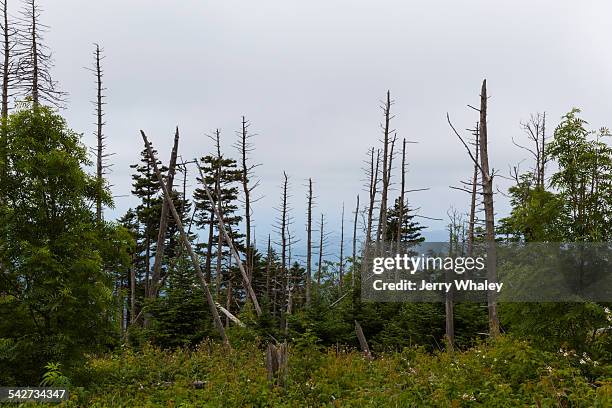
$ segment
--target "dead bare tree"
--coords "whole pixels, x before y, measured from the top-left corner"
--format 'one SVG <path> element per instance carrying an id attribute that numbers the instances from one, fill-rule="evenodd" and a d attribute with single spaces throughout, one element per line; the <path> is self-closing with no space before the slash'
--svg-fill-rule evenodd
<path id="1" fill-rule="evenodd" d="M 406 139 L 404 138 L 402 142 L 402 153 L 401 174 L 401 178 L 400 203 L 398 217 L 398 222 L 396 235 L 397 245 L 398 251 L 400 246 L 402 234 L 403 219 L 404 215 L 405 191 L 405 186 L 406 164 Z"/>
<path id="2" fill-rule="evenodd" d="M 460 228 L 462 228 L 463 222 L 461 217 L 455 209 L 448 210 L 449 223 L 448 227 L 449 235 L 449 257 L 454 258 L 458 256 L 461 256 L 459 242 Z M 448 290 L 445 295 L 445 339 L 448 350 L 453 351 L 455 342 L 454 315 L 454 293 L 452 289 Z M 445 282 L 452 282 L 451 274 L 454 273 L 450 270 L 445 270 Z"/>
<path id="3" fill-rule="evenodd" d="M 395 132 L 390 129 L 390 121 L 395 117 L 391 115 L 391 106 L 395 103 L 391 100 L 390 91 L 387 91 L 387 95 L 386 100 L 381 107 L 384 115 L 384 123 L 381 125 L 383 133 L 382 181 L 381 198 L 379 212 L 379 219 L 377 235 L 377 241 L 383 246 L 385 240 L 387 225 L 387 205 L 389 188 L 391 176 L 392 148 L 395 139 L 390 140 L 390 134 Z"/>
<path id="4" fill-rule="evenodd" d="M 341 237 L 340 242 L 339 265 L 339 291 L 341 294 L 343 285 L 344 263 L 344 214 L 345 212 L 344 203 L 342 203 L 341 224 Z"/>
<path id="5" fill-rule="evenodd" d="M 174 205 L 171 194 L 166 185 L 159 169 L 157 163 L 151 144 L 148 140 L 146 134 L 141 130 L 140 132 L 149 155 L 153 169 L 163 192 L 164 199 L 168 204 L 170 210 L 180 234 L 183 244 L 189 253 L 195 270 L 197 275 L 200 279 L 214 323 L 218 330 L 224 344 L 229 347 L 229 341 L 226 335 L 224 327 L 222 323 L 204 275 L 201 270 L 199 260 L 183 227 L 181 219 Z"/>
<path id="6" fill-rule="evenodd" d="M 480 114 L 479 129 L 480 127 L 480 144 L 479 142 L 482 184 L 485 214 L 485 228 L 487 247 L 487 278 L 490 283 L 497 283 L 495 234 L 494 217 L 493 182 L 494 174 L 489 168 L 488 145 L 487 110 L 487 95 L 486 78 L 482 84 L 481 91 Z M 497 307 L 496 296 L 493 291 L 488 291 L 487 297 L 489 316 L 489 329 L 491 337 L 496 337 L 500 334 L 499 319 L 497 313 Z"/>
<path id="7" fill-rule="evenodd" d="M 306 266 L 306 307 L 310 306 L 311 300 L 311 291 L 312 269 L 312 214 L 313 202 L 312 179 L 309 177 L 307 203 L 307 243 Z"/>
<path id="8" fill-rule="evenodd" d="M 151 282 L 148 286 L 149 290 L 145 295 L 149 298 L 153 298 L 157 297 L 159 287 L 159 283 L 161 275 L 161 268 L 164 256 L 165 241 L 169 218 L 169 204 L 165 199 L 162 205 L 158 233 L 156 247 L 156 251 L 152 273 Z M 176 170 L 178 150 L 179 140 L 179 130 L 177 125 L 175 132 L 174 140 L 170 158 L 166 183 L 167 190 L 171 192 L 173 191 L 174 179 Z"/>
<path id="9" fill-rule="evenodd" d="M 456 130 L 451 121 L 447 112 L 447 120 L 452 129 L 466 149 L 473 163 L 480 170 L 484 209 L 485 211 L 485 224 L 487 263 L 487 280 L 491 283 L 497 283 L 496 262 L 495 231 L 494 226 L 494 215 L 493 184 L 494 172 L 490 171 L 488 153 L 487 110 L 487 95 L 486 78 L 482 84 L 480 98 L 480 109 L 476 109 L 480 113 L 479 128 L 479 144 L 480 162 L 475 158 L 466 142 Z M 487 296 L 487 305 L 489 317 L 489 333 L 491 337 L 496 337 L 500 334 L 499 319 L 497 313 L 497 307 L 496 296 L 493 291 L 488 291 Z"/>
<path id="10" fill-rule="evenodd" d="M 548 161 L 548 157 L 546 153 L 546 149 L 547 137 L 545 132 L 546 124 L 546 112 L 542 114 L 538 113 L 531 116 L 527 122 L 522 122 L 521 125 L 532 147 L 524 146 L 518 143 L 513 139 L 513 143 L 518 147 L 528 152 L 533 158 L 535 162 L 533 171 L 536 187 L 544 188 L 545 182 L 545 173 L 546 165 Z"/>
<path id="11" fill-rule="evenodd" d="M 324 255 L 324 251 L 327 243 L 327 238 L 329 234 L 325 232 L 325 222 L 324 215 L 322 212 L 319 228 L 320 235 L 318 257 L 317 281 L 318 288 L 321 285 L 322 269 Z"/>
<path id="12" fill-rule="evenodd" d="M 96 98 L 93 102 L 95 107 L 96 125 L 95 135 L 97 143 L 95 151 L 96 163 L 96 179 L 98 186 L 98 191 L 96 195 L 96 221 L 102 222 L 103 187 L 105 182 L 104 177 L 106 171 L 109 167 L 106 162 L 109 155 L 106 151 L 106 137 L 103 132 L 104 120 L 104 112 L 103 108 L 105 104 L 104 99 L 105 99 L 103 81 L 104 72 L 101 63 L 104 58 L 103 51 L 98 44 L 94 44 L 95 48 L 93 53 L 94 57 L 94 63 L 93 68 L 87 68 L 94 73 L 96 88 Z"/>
<path id="13" fill-rule="evenodd" d="M 289 197 L 288 191 L 289 187 L 289 181 L 287 173 L 283 171 L 283 181 L 281 187 L 281 204 L 279 208 L 277 208 L 279 215 L 277 219 L 276 229 L 280 237 L 280 242 L 276 243 L 280 245 L 281 253 L 281 261 L 280 270 L 277 274 L 277 282 L 275 282 L 278 290 L 278 284 L 280 284 L 280 293 L 283 304 L 289 293 L 289 281 L 287 263 L 287 253 L 289 242 L 288 236 L 287 236 L 289 225 L 291 221 L 289 214 L 290 209 L 288 201 Z M 284 324 L 284 308 L 281 307 L 281 329 Z"/>
<path id="14" fill-rule="evenodd" d="M 359 194 L 357 194 L 356 205 L 354 216 L 353 230 L 352 249 L 352 264 L 351 283 L 351 287 L 354 288 L 355 286 L 355 279 L 357 260 L 357 225 L 359 210 Z"/>
<path id="15" fill-rule="evenodd" d="M 15 85 L 17 65 L 13 53 L 16 43 L 17 30 L 9 20 L 8 9 L 8 0 L 1 0 L 0 5 L 2 8 L 2 21 L 0 25 L 2 30 L 3 43 L 2 80 L 2 99 L 1 116 L 4 121 L 8 117 L 9 105 L 9 100 L 13 95 L 11 88 Z"/>
<path id="16" fill-rule="evenodd" d="M 59 90 L 57 82 L 52 79 L 51 72 L 53 65 L 53 60 L 50 52 L 43 41 L 43 34 L 48 27 L 40 23 L 41 10 L 37 0 L 24 0 L 24 6 L 21 11 L 19 37 L 15 51 L 15 55 L 19 60 L 17 71 L 19 95 L 23 97 L 31 97 L 34 106 L 46 103 L 59 108 L 63 107 L 66 101 L 67 93 Z"/>
<path id="17" fill-rule="evenodd" d="M 367 224 L 365 242 L 366 248 L 372 240 L 373 218 L 373 213 L 375 208 L 376 202 L 377 188 L 379 171 L 380 157 L 380 150 L 377 150 L 376 155 L 376 159 L 374 159 L 374 147 L 371 150 L 371 159 L 370 164 L 369 175 L 370 179 L 368 188 L 369 192 L 369 204 L 367 214 Z"/>
<path id="18" fill-rule="evenodd" d="M 249 163 L 249 154 L 254 151 L 253 145 L 249 140 L 256 135 L 249 132 L 250 122 L 242 115 L 241 130 L 239 133 L 239 142 L 234 146 L 238 149 L 241 159 L 242 170 L 241 173 L 241 178 L 244 196 L 245 214 L 245 234 L 246 260 L 248 276 L 252 280 L 253 246 L 251 240 L 252 194 L 253 190 L 259 185 L 259 180 L 251 184 L 253 170 L 259 165 Z"/>
<path id="19" fill-rule="evenodd" d="M 478 166 L 474 163 L 471 184 L 471 191 L 470 208 L 468 230 L 467 250 L 467 254 L 469 257 L 473 256 L 473 252 L 475 239 L 476 207 L 478 184 Z M 480 135 L 479 124 L 477 123 L 473 133 L 475 138 L 474 142 L 475 156 L 475 160 L 478 161 L 480 152 Z"/>
<path id="20" fill-rule="evenodd" d="M 269 302 L 270 298 L 270 288 L 271 278 L 270 273 L 271 275 L 272 258 L 271 237 L 269 233 L 268 238 L 267 253 L 266 274 L 266 297 Z"/>

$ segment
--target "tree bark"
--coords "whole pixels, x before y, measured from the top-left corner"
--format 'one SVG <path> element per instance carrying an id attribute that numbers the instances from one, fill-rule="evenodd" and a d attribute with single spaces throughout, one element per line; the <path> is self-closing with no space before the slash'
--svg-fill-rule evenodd
<path id="1" fill-rule="evenodd" d="M 494 219 L 493 184 L 493 176 L 490 172 L 489 166 L 488 149 L 487 106 L 487 97 L 486 78 L 482 84 L 481 92 L 480 115 L 480 151 L 481 161 L 480 161 L 485 213 L 486 236 L 487 248 L 487 278 L 490 283 L 497 283 L 496 262 L 496 251 L 495 242 Z M 488 310 L 489 316 L 489 329 L 491 337 L 496 337 L 500 334 L 499 322 L 497 311 L 496 297 L 494 291 L 489 291 L 487 295 Z"/>

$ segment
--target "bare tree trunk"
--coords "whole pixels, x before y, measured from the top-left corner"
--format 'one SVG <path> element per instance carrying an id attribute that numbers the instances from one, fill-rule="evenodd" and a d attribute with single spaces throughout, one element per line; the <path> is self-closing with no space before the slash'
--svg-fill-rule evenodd
<path id="1" fill-rule="evenodd" d="M 321 214 L 320 233 L 320 241 L 319 248 L 318 261 L 317 280 L 317 284 L 319 288 L 321 284 L 322 263 L 323 259 L 324 239 L 324 216 L 325 215 Z"/>
<path id="2" fill-rule="evenodd" d="M 311 300 L 311 290 L 312 268 L 312 211 L 313 201 L 312 184 L 312 180 L 313 179 L 309 178 L 308 202 L 307 217 L 307 245 L 306 280 L 306 307 L 310 306 Z"/>
<path id="3" fill-rule="evenodd" d="M 182 239 L 185 247 L 189 253 L 195 270 L 197 275 L 200 279 L 214 323 L 218 330 L 224 344 L 229 347 L 229 341 L 226 335 L 224 327 L 222 323 L 204 275 L 201 270 L 198 258 L 184 229 L 179 215 L 173 203 L 171 195 L 164 182 L 162 175 L 157 166 L 156 160 L 151 146 L 144 132 L 141 129 L 141 135 L 148 151 L 153 168 L 156 174 L 166 200 Z"/>
<path id="4" fill-rule="evenodd" d="M 390 91 L 387 91 L 387 96 L 385 104 L 383 108 L 384 115 L 383 136 L 382 183 L 381 199 L 377 237 L 377 241 L 382 245 L 384 244 L 387 226 L 387 210 L 388 192 L 390 177 L 390 167 L 388 163 L 391 155 L 389 151 L 389 147 L 390 119 L 391 119 L 390 110 L 392 104 L 390 96 Z"/>
<path id="5" fill-rule="evenodd" d="M 96 91 L 96 116 L 97 120 L 96 135 L 97 142 L 96 167 L 96 174 L 99 192 L 97 192 L 96 199 L 96 218 L 98 222 L 102 222 L 102 201 L 103 179 L 103 173 L 104 167 L 103 160 L 105 156 L 104 150 L 105 146 L 104 144 L 103 125 L 104 125 L 103 118 L 104 115 L 103 110 L 103 83 L 102 85 L 103 72 L 101 66 L 101 51 L 99 45 L 95 43 L 95 52 L 94 50 L 95 62 Z"/>
<path id="6" fill-rule="evenodd" d="M 282 197 L 280 226 L 281 242 L 281 276 L 282 298 L 284 301 L 288 285 L 288 275 L 286 266 L 287 256 L 287 214 L 288 206 L 287 201 L 288 197 L 287 193 L 288 189 L 288 178 L 287 173 L 283 172 L 284 179 L 282 189 Z M 283 323 L 286 316 L 283 316 Z"/>
<path id="7" fill-rule="evenodd" d="M 453 292 L 451 290 L 446 292 L 445 299 L 445 338 L 448 350 L 453 352 L 454 344 L 454 311 Z M 449 226 L 449 257 L 453 258 L 456 255 L 454 251 L 456 247 L 453 246 L 454 242 L 454 230 L 456 222 L 456 213 L 451 216 L 451 222 Z M 445 282 L 451 282 L 451 275 L 452 271 L 446 270 L 445 273 Z"/>
<path id="8" fill-rule="evenodd" d="M 32 100 L 35 107 L 39 105 L 39 70 L 38 47 L 37 24 L 37 12 L 35 0 L 31 0 L 30 4 L 31 6 L 31 18 L 32 16 L 31 25 L 31 33 L 32 61 Z"/>
<path id="9" fill-rule="evenodd" d="M 2 75 L 3 79 L 2 90 L 2 102 L 1 115 L 3 122 L 7 119 L 8 115 L 9 87 L 11 67 L 11 47 L 10 38 L 11 34 L 9 30 L 8 13 L 7 4 L 8 0 L 2 1 L 3 23 L 2 31 L 3 29 L 3 58 Z"/>
<path id="10" fill-rule="evenodd" d="M 342 292 L 343 281 L 344 265 L 344 203 L 342 204 L 341 227 L 341 237 L 340 244 L 339 265 L 339 292 Z"/>
<path id="11" fill-rule="evenodd" d="M 134 256 L 132 256 L 132 261 L 130 269 L 130 323 L 133 324 L 135 323 L 136 314 L 135 311 L 136 287 L 136 280 L 134 262 Z"/>
<path id="12" fill-rule="evenodd" d="M 545 169 L 547 160 L 546 149 L 545 151 L 546 145 L 546 135 L 545 131 L 546 123 L 546 112 L 543 112 L 542 127 L 541 148 L 540 147 L 541 155 L 541 159 L 539 171 L 540 186 L 543 190 L 545 186 Z"/>
<path id="13" fill-rule="evenodd" d="M 380 150 L 377 150 L 376 162 L 374 159 L 374 149 L 372 148 L 371 168 L 370 173 L 369 196 L 369 203 L 367 221 L 366 242 L 366 246 L 370 243 L 372 239 L 373 215 L 373 210 L 374 212 L 376 198 L 379 168 L 380 158 Z"/>
<path id="14" fill-rule="evenodd" d="M 360 344 L 361 349 L 367 359 L 371 360 L 372 356 L 366 339 L 361 326 L 358 322 L 359 321 L 355 320 L 355 327 L 356 335 Z"/>
<path id="15" fill-rule="evenodd" d="M 164 200 L 161 211 L 159 228 L 156 246 L 156 253 L 154 261 L 151 283 L 149 286 L 149 293 L 147 293 L 147 298 L 153 298 L 157 297 L 161 272 L 161 267 L 164 256 L 165 241 L 168 224 L 169 212 L 169 208 L 168 203 Z M 177 125 L 175 133 L 173 147 L 171 153 L 167 179 L 166 184 L 168 190 L 172 192 L 174 181 L 178 153 L 179 135 L 179 130 Z"/>
<path id="16" fill-rule="evenodd" d="M 496 262 L 496 251 L 495 242 L 494 219 L 493 184 L 493 175 L 489 170 L 488 147 L 487 118 L 487 97 L 486 78 L 482 84 L 481 94 L 480 115 L 480 161 L 483 192 L 484 199 L 487 251 L 487 278 L 490 283 L 497 283 Z M 487 296 L 488 300 L 489 323 L 490 337 L 496 337 L 500 334 L 499 321 L 497 311 L 496 297 L 494 291 L 489 291 Z"/>
<path id="17" fill-rule="evenodd" d="M 227 273 L 228 277 L 227 289 L 226 294 L 226 309 L 231 312 L 232 292 L 232 286 L 231 261 L 231 257 L 228 262 L 229 262 Z M 228 315 L 226 315 L 226 327 L 230 327 L 229 326 L 230 319 Z"/>
<path id="18" fill-rule="evenodd" d="M 398 222 L 396 236 L 397 244 L 398 252 L 402 241 L 402 230 L 404 219 L 405 188 L 405 176 L 406 172 L 405 170 L 406 148 L 406 140 L 404 137 L 402 144 L 402 153 L 401 176 L 401 180 L 400 203 L 398 217 Z"/>
<path id="19" fill-rule="evenodd" d="M 270 277 L 271 270 L 272 254 L 271 241 L 271 237 L 269 233 L 268 240 L 267 252 L 266 277 L 266 296 L 269 302 L 270 298 L 270 286 L 271 276 Z"/>
<path id="20" fill-rule="evenodd" d="M 205 264 L 206 278 L 207 282 L 210 284 L 212 280 L 212 252 L 214 237 L 215 213 L 213 209 L 211 208 L 209 216 L 208 234 L 207 251 Z M 214 206 L 216 204 L 213 202 L 211 202 L 211 206 Z"/>
<path id="21" fill-rule="evenodd" d="M 221 224 L 223 221 L 224 214 L 223 213 L 221 191 L 221 165 L 222 158 L 220 148 L 220 132 L 217 128 L 215 135 L 217 154 L 216 161 L 217 161 L 215 177 L 215 192 L 216 196 L 217 224 L 218 233 L 217 242 L 216 265 L 216 282 L 215 289 L 218 296 L 220 292 L 222 281 L 222 261 L 223 255 L 222 246 L 223 240 L 221 232 Z"/>
<path id="22" fill-rule="evenodd" d="M 356 264 L 357 266 L 357 222 L 359 210 L 359 195 L 357 195 L 356 209 L 355 209 L 353 229 L 352 252 L 352 266 L 351 283 L 351 287 L 354 288 L 355 286 L 355 275 L 357 271 Z"/>
<path id="23" fill-rule="evenodd" d="M 242 127 L 240 135 L 239 151 L 240 151 L 242 162 L 242 185 L 244 194 L 245 208 L 245 235 L 246 253 L 247 273 L 250 279 L 252 279 L 253 257 L 253 249 L 251 243 L 251 190 L 256 187 L 257 183 L 251 187 L 249 185 L 250 173 L 255 166 L 248 166 L 248 153 L 253 150 L 248 140 L 252 136 L 247 132 L 250 125 L 244 116 L 242 116 Z"/>
<path id="24" fill-rule="evenodd" d="M 473 256 L 473 252 L 475 237 L 476 208 L 478 179 L 478 166 L 475 162 L 473 171 L 471 187 L 471 192 L 470 211 L 468 229 L 467 256 L 469 257 Z M 479 124 L 477 124 L 475 130 L 475 159 L 477 163 L 479 159 L 480 135 Z"/>

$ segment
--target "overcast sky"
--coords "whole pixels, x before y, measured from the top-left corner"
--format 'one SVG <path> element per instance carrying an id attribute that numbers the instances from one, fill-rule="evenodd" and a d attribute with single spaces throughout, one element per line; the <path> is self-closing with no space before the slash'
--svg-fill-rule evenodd
<path id="1" fill-rule="evenodd" d="M 111 176 L 117 209 L 107 211 L 107 219 L 118 216 L 137 203 L 129 195 L 131 184 L 129 165 L 138 161 L 142 145 L 138 130 L 145 129 L 166 162 L 175 125 L 181 127 L 181 154 L 187 159 L 209 153 L 213 145 L 204 135 L 220 127 L 226 155 L 237 155 L 233 147 L 242 114 L 247 116 L 257 134 L 253 160 L 263 164 L 256 171 L 262 181 L 254 215 L 258 239 L 263 246 L 279 200 L 283 169 L 290 175 L 295 236 L 303 236 L 307 177 L 314 178 L 318 211 L 330 217 L 330 229 L 338 231 L 342 201 L 346 203 L 348 220 L 358 191 L 365 203 L 362 166 L 369 147 L 378 143 L 382 114 L 378 106 L 389 88 L 395 101 L 393 126 L 400 136 L 419 143 L 409 147 L 408 188 L 430 187 L 430 191 L 411 194 L 409 200 L 424 216 L 444 218 L 450 206 L 467 211 L 468 195 L 448 189 L 471 174 L 471 166 L 461 145 L 447 125 L 445 116 L 448 111 L 460 130 L 474 125 L 477 115 L 465 105 L 478 103 L 481 80 L 487 77 L 490 97 L 489 122 L 491 165 L 505 175 L 509 166 L 527 157 L 511 143 L 511 137 L 522 137 L 521 124 L 531 113 L 547 111 L 550 133 L 563 114 L 576 105 L 593 127 L 611 126 L 612 50 L 610 45 L 612 4 L 609 0 L 569 1 L 563 0 L 495 2 L 489 0 L 429 1 L 354 0 L 260 1 L 42 0 L 42 22 L 51 26 L 46 38 L 56 61 L 54 76 L 71 98 L 65 114 L 71 127 L 85 134 L 85 143 L 93 146 L 93 78 L 83 67 L 91 65 L 93 42 L 99 42 L 105 50 L 106 132 L 114 166 Z M 500 216 L 507 210 L 506 200 L 499 195 L 496 205 Z M 444 229 L 445 222 L 426 222 L 434 232 Z"/>

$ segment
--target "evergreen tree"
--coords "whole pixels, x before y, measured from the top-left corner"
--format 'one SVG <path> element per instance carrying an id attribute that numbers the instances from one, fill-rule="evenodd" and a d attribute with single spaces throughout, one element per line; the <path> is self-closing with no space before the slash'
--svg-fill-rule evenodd
<path id="1" fill-rule="evenodd" d="M 238 227 L 242 218 L 237 212 L 238 183 L 242 176 L 235 160 L 218 156 L 217 157 L 209 155 L 201 158 L 201 165 L 204 176 L 204 182 L 208 187 L 211 193 L 213 201 L 211 202 L 202 187 L 197 188 L 194 193 L 194 202 L 196 209 L 196 226 L 208 230 L 208 243 L 198 245 L 198 250 L 206 260 L 205 272 L 209 281 L 212 275 L 213 266 L 212 262 L 213 258 L 222 269 L 223 276 L 216 276 L 219 282 L 227 281 L 227 277 L 223 271 L 227 272 L 227 265 L 222 264 L 223 260 L 228 258 L 229 249 L 219 230 L 218 223 L 214 214 L 214 208 L 220 208 L 225 226 L 232 238 L 237 251 L 244 252 L 242 240 L 243 236 L 239 231 Z M 202 179 L 198 177 L 198 183 L 202 184 Z M 223 289 L 219 286 L 217 290 Z"/>
<path id="2" fill-rule="evenodd" d="M 390 207 L 387 212 L 386 242 L 398 242 L 398 229 L 400 232 L 399 242 L 407 244 L 414 244 L 425 241 L 425 238 L 421 235 L 421 231 L 426 228 L 415 221 L 416 216 L 413 211 L 408 205 L 408 203 L 402 203 L 399 197 L 395 200 L 393 207 Z M 399 228 L 398 224 L 400 221 L 400 214 L 401 216 L 401 227 Z"/>

